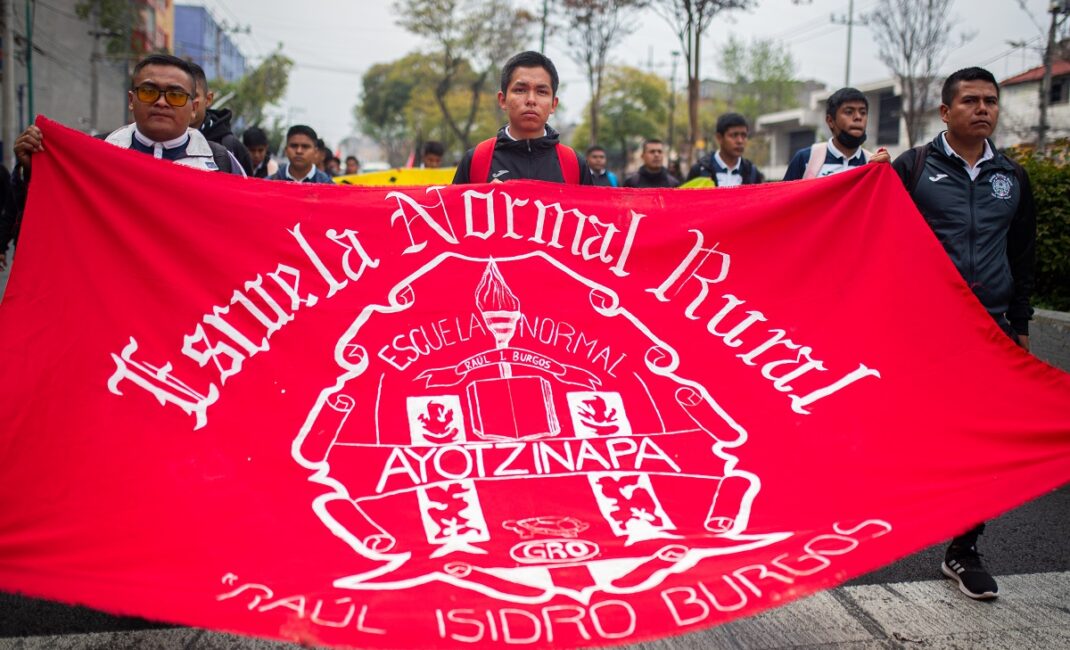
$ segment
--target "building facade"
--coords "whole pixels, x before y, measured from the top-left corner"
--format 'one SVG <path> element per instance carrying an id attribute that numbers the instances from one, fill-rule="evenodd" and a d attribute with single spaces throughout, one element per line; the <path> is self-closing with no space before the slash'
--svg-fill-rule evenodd
<path id="1" fill-rule="evenodd" d="M 1044 66 L 1039 66 L 1005 80 L 1001 84 L 1000 145 L 1005 146 L 1036 143 L 1039 119 L 1040 88 L 1044 72 Z M 1053 62 L 1052 79 L 1048 108 L 1048 141 L 1070 138 L 1070 60 L 1062 59 Z"/>
<path id="2" fill-rule="evenodd" d="M 795 151 L 831 137 L 824 118 L 827 99 L 836 89 L 824 88 L 811 93 L 809 100 L 803 107 L 760 116 L 756 122 L 758 131 L 767 138 L 769 149 L 769 162 L 763 170 L 768 178 L 776 179 L 782 177 Z M 888 149 L 893 159 L 909 147 L 905 122 L 902 117 L 902 88 L 894 79 L 855 86 L 868 97 L 869 108 L 865 149 L 873 150 L 880 147 Z M 939 116 L 939 88 L 934 88 L 931 94 L 933 106 L 924 115 L 916 144 L 927 142 L 944 128 Z"/>
<path id="3" fill-rule="evenodd" d="M 173 0 L 134 0 L 135 24 L 132 29 L 133 51 L 138 52 L 163 52 L 170 53 L 173 49 L 173 34 L 174 12 Z"/>
<path id="4" fill-rule="evenodd" d="M 12 162 L 11 150 L 15 136 L 30 124 L 33 116 L 42 115 L 75 129 L 92 133 L 112 130 L 126 123 L 129 56 L 107 55 L 107 36 L 91 19 L 81 20 L 70 7 L 49 3 L 37 3 L 33 20 L 32 56 L 27 67 L 27 43 L 25 3 L 15 1 L 12 5 L 14 38 L 12 44 L 3 43 L 2 57 L 11 57 L 13 72 L 10 78 L 0 79 L 3 86 L 10 86 L 14 101 L 3 109 L 10 111 L 10 132 L 3 132 L 0 145 L 3 163 L 10 166 Z"/>
<path id="5" fill-rule="evenodd" d="M 209 79 L 231 82 L 243 77 L 246 70 L 246 59 L 231 39 L 226 25 L 222 25 L 202 6 L 176 5 L 174 13 L 175 39 L 174 54 L 198 64 L 203 68 Z"/>

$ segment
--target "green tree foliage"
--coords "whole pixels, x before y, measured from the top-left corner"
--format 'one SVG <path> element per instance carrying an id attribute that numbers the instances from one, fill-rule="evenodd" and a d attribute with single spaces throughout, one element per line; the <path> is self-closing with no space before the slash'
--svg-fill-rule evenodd
<path id="1" fill-rule="evenodd" d="M 447 158 L 459 158 L 465 149 L 464 144 L 444 118 L 436 96 L 437 62 L 434 55 L 413 53 L 395 61 L 371 66 L 362 79 L 362 99 L 354 109 L 354 116 L 361 131 L 378 142 L 386 151 L 389 162 L 394 165 L 402 164 L 413 149 L 428 140 L 441 141 L 447 149 Z M 500 125 L 501 117 L 494 94 L 483 93 L 470 131 L 473 141 L 492 136 Z M 442 101 L 451 112 L 459 114 L 470 107 L 470 96 L 466 87 L 475 80 L 476 74 L 463 62 L 456 76 L 460 81 L 457 88 L 443 97 Z"/>
<path id="2" fill-rule="evenodd" d="M 137 56 L 145 53 L 132 51 L 135 45 L 131 38 L 131 26 L 135 24 L 136 16 L 134 4 L 128 0 L 80 0 L 75 6 L 75 12 L 81 19 L 90 21 L 102 31 L 110 34 L 106 41 L 106 51 L 108 55 L 115 57 Z"/>
<path id="3" fill-rule="evenodd" d="M 286 93 L 290 72 L 293 66 L 293 61 L 282 53 L 281 45 L 263 61 L 258 67 L 235 82 L 219 84 L 212 83 L 216 97 L 221 98 L 228 94 L 233 93 L 232 97 L 226 101 L 225 106 L 233 112 L 235 124 L 258 125 L 264 121 L 264 112 L 266 108 L 280 101 Z"/>
<path id="4" fill-rule="evenodd" d="M 643 139 L 650 138 L 664 139 L 668 126 L 668 109 L 670 90 L 667 81 L 660 76 L 627 66 L 609 66 L 606 70 L 601 108 L 600 144 L 606 148 L 610 166 L 624 170 L 632 152 L 637 149 Z M 589 115 L 574 131 L 572 142 L 582 150 L 588 141 L 590 130 Z"/>
<path id="5" fill-rule="evenodd" d="M 520 50 L 535 19 L 531 13 L 514 8 L 509 0 L 398 0 L 394 5 L 399 24 L 411 33 L 428 41 L 434 50 L 432 96 L 447 126 L 464 148 L 469 148 L 474 142 L 473 131 L 477 126 L 486 96 L 495 94 L 498 70 L 508 57 Z M 466 101 L 458 107 L 455 102 L 457 92 L 464 92 Z"/>
<path id="6" fill-rule="evenodd" d="M 728 41 L 721 51 L 719 65 L 728 82 L 734 86 L 727 101 L 731 110 L 743 114 L 751 124 L 761 114 L 797 107 L 796 93 L 801 84 L 795 79 L 796 71 L 794 62 L 788 48 L 771 39 L 757 39 L 747 44 L 734 36 L 730 36 Z"/>
<path id="7" fill-rule="evenodd" d="M 411 54 L 394 62 L 375 64 L 362 77 L 362 100 L 354 109 L 354 115 L 362 132 L 376 140 L 385 150 L 389 161 L 393 165 L 398 165 L 411 145 L 413 136 L 408 131 L 405 111 L 421 76 L 420 72 L 426 65 L 426 57 L 418 54 Z"/>
<path id="8" fill-rule="evenodd" d="M 1028 152 L 1017 152 L 1016 157 L 1028 173 L 1035 199 L 1037 214 L 1037 267 L 1034 301 L 1038 305 L 1062 311 L 1070 311 L 1070 142 L 1064 141 L 1049 147 L 1049 152 L 1046 156 L 1035 155 Z"/>

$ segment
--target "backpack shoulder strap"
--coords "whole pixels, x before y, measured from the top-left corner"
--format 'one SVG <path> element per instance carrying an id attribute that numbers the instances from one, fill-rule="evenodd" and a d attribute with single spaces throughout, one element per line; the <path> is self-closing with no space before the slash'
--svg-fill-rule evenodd
<path id="1" fill-rule="evenodd" d="M 741 166 L 741 174 L 744 179 L 744 184 L 757 184 L 758 182 L 759 173 L 756 164 L 755 166 L 751 160 L 743 159 Z"/>
<path id="2" fill-rule="evenodd" d="M 556 150 L 564 182 L 567 184 L 576 185 L 580 183 L 580 169 L 577 154 L 569 147 L 559 142 L 556 146 Z"/>
<path id="3" fill-rule="evenodd" d="M 806 169 L 803 175 L 803 179 L 809 179 L 816 178 L 821 169 L 824 164 L 827 152 L 827 142 L 820 142 L 812 145 L 810 149 L 810 155 Z"/>
<path id="4" fill-rule="evenodd" d="M 474 183 L 484 183 L 488 181 L 496 140 L 495 136 L 477 144 L 474 150 L 469 169 L 469 182 Z"/>
<path id="5" fill-rule="evenodd" d="M 213 160 L 220 171 L 227 173 L 233 173 L 233 170 L 229 151 L 222 145 L 213 141 L 207 141 L 212 152 Z"/>
<path id="6" fill-rule="evenodd" d="M 907 188 L 908 193 L 912 195 L 918 184 L 923 173 L 928 152 L 928 145 L 921 145 L 914 148 L 915 156 Z"/>

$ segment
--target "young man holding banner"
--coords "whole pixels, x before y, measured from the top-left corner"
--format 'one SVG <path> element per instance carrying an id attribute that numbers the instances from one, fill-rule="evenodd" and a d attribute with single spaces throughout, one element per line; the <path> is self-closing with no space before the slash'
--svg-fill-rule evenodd
<path id="1" fill-rule="evenodd" d="M 186 61 L 170 55 L 152 54 L 139 61 L 134 68 L 128 99 L 134 122 L 118 129 L 105 137 L 108 143 L 196 169 L 246 175 L 240 163 L 223 145 L 209 141 L 196 129 L 190 127 L 194 114 L 199 107 L 193 70 Z M 44 150 L 43 134 L 38 127 L 31 125 L 15 140 L 14 149 L 17 165 L 13 174 L 12 190 L 16 214 L 16 232 L 26 202 L 33 154 Z"/>
<path id="2" fill-rule="evenodd" d="M 862 92 L 854 88 L 840 88 L 828 98 L 826 104 L 826 123 L 833 136 L 827 141 L 818 143 L 795 152 L 784 175 L 784 181 L 822 177 L 842 172 L 869 162 L 889 162 L 890 158 L 886 150 L 880 149 L 875 154 L 861 148 L 865 141 L 868 118 L 868 100 Z"/>
<path id="3" fill-rule="evenodd" d="M 485 141 L 465 153 L 457 168 L 453 184 L 500 182 L 516 179 L 540 180 L 559 183 L 591 185 L 592 181 L 586 161 L 574 150 L 559 142 L 559 134 L 546 123 L 558 104 L 559 77 L 555 67 L 549 58 L 538 52 L 526 51 L 512 57 L 503 68 L 498 96 L 499 106 L 507 114 L 508 124 L 500 129 L 496 137 Z"/>
<path id="4" fill-rule="evenodd" d="M 224 146 L 209 141 L 197 130 L 189 127 L 199 106 L 193 69 L 184 60 L 165 54 L 152 54 L 139 61 L 135 67 L 128 96 L 130 109 L 135 121 L 107 135 L 106 141 L 117 146 L 145 153 L 186 166 L 209 171 L 221 171 L 245 176 L 242 166 Z M 18 164 L 15 185 L 23 189 L 28 181 L 33 153 L 43 151 L 43 135 L 37 127 L 31 125 L 15 140 L 14 151 Z M 25 196 L 20 196 L 20 208 L 24 201 Z"/>
<path id="5" fill-rule="evenodd" d="M 893 164 L 908 192 L 966 282 L 1002 330 L 1016 343 L 1028 351 L 1028 324 L 1032 314 L 1030 301 L 1034 280 L 1036 235 L 1035 206 L 1028 176 L 1021 166 L 996 150 L 989 139 L 997 124 L 999 113 L 999 87 L 991 73 L 979 67 L 961 69 L 947 78 L 942 89 L 940 114 L 948 129 L 929 143 L 902 153 Z M 984 527 L 982 523 L 951 541 L 941 568 L 944 574 L 958 582 L 961 591 L 973 599 L 996 598 L 998 586 L 981 562 L 976 546 Z"/>

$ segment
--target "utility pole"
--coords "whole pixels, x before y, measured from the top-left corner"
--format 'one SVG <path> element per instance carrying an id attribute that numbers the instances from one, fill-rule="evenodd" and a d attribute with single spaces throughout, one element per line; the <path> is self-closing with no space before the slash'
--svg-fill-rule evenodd
<path id="1" fill-rule="evenodd" d="M 847 16 L 840 16 L 832 15 L 830 20 L 833 24 L 844 25 L 847 27 L 846 61 L 845 68 L 845 87 L 850 86 L 850 75 L 853 25 L 858 25 L 863 26 L 868 24 L 868 20 L 862 17 L 855 19 L 853 10 L 854 4 L 854 0 L 849 0 Z"/>
<path id="2" fill-rule="evenodd" d="M 3 83 L 2 106 L 2 132 L 0 136 L 2 140 L 3 151 L 11 151 L 16 137 L 16 112 L 14 50 L 14 13 L 13 4 L 15 0 L 3 0 L 3 64 L 2 75 Z"/>
<path id="3" fill-rule="evenodd" d="M 1048 125 L 1048 109 L 1051 99 L 1052 69 L 1056 46 L 1056 34 L 1062 22 L 1061 15 L 1070 13 L 1070 0 L 1058 0 L 1051 3 L 1050 7 L 1051 19 L 1047 43 L 1044 53 L 1044 72 L 1040 86 L 1038 132 L 1036 150 L 1042 154 L 1046 151 Z"/>
<path id="4" fill-rule="evenodd" d="M 676 72 L 678 60 L 680 53 L 677 49 L 671 52 L 672 58 L 670 84 L 671 92 L 669 102 L 668 146 L 669 151 L 675 152 L 674 144 L 675 132 L 676 80 Z"/>
<path id="5" fill-rule="evenodd" d="M 33 68 L 32 65 L 33 43 L 33 12 L 35 9 L 35 0 L 25 0 L 25 12 L 26 34 L 25 40 L 26 46 L 25 58 L 27 82 L 28 118 L 27 123 L 32 124 L 35 118 Z"/>
<path id="6" fill-rule="evenodd" d="M 540 52 L 545 54 L 546 48 L 546 43 L 548 27 L 549 0 L 543 0 L 542 7 L 541 23 Z"/>

